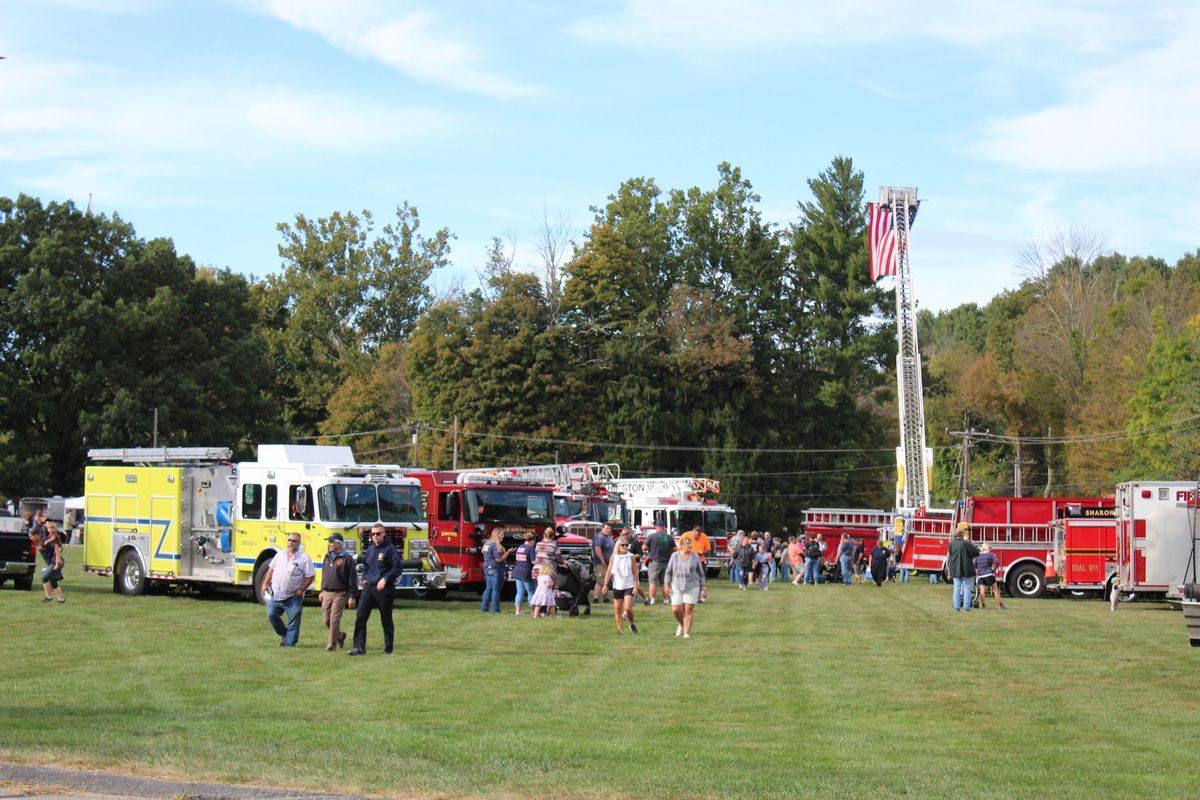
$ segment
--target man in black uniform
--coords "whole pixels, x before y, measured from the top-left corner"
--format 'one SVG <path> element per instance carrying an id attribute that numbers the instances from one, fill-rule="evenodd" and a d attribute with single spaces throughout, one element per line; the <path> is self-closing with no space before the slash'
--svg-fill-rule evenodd
<path id="1" fill-rule="evenodd" d="M 393 607 L 395 596 L 395 581 L 401 573 L 403 567 L 400 555 L 391 541 L 385 538 L 385 531 L 382 525 L 376 523 L 371 530 L 371 542 L 364 555 L 363 562 L 365 566 L 364 581 L 357 609 L 353 639 L 353 648 L 347 653 L 351 656 L 365 655 L 366 627 L 372 610 L 378 606 L 384 637 L 384 654 L 392 654 L 394 638 Z"/>

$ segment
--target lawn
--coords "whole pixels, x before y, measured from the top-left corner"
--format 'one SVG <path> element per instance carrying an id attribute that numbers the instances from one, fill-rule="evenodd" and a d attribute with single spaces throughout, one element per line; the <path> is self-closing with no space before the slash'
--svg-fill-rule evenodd
<path id="1" fill-rule="evenodd" d="M 428 797 L 610 798 L 615 797 L 1193 797 L 1200 766 L 1200 649 L 1189 648 L 1182 618 L 1164 605 L 1133 603 L 1112 614 L 1100 600 L 1008 600 L 1009 609 L 954 614 L 948 587 L 931 585 L 775 587 L 769 592 L 735 592 L 723 578 L 714 582 L 712 602 L 699 608 L 693 639 L 676 639 L 668 607 L 638 608 L 643 635 L 617 637 L 609 612 L 573 619 L 537 620 L 479 613 L 477 598 L 397 604 L 397 655 L 382 656 L 378 623 L 373 618 L 365 659 L 325 652 L 318 607 L 306 607 L 300 648 L 279 649 L 259 606 L 233 597 L 117 596 L 106 580 L 78 574 L 79 548 L 68 549 L 67 604 L 42 606 L 39 594 L 0 589 L 0 609 L 6 621 L 0 665 L 5 690 L 0 759 L 193 779 Z"/>

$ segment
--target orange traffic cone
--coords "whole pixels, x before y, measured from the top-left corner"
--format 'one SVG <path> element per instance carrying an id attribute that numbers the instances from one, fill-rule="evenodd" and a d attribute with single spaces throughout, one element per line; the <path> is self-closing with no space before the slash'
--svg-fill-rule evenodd
<path id="1" fill-rule="evenodd" d="M 1054 551 L 1047 551 L 1045 562 L 1045 576 L 1047 579 L 1056 577 L 1056 572 L 1054 555 Z"/>

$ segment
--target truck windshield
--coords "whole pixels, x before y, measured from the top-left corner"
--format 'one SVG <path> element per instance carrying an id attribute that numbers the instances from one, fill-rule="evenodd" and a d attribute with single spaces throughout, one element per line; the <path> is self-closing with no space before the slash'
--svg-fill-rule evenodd
<path id="1" fill-rule="evenodd" d="M 420 520 L 420 502 L 419 487 L 410 485 L 396 486 L 383 485 L 378 487 L 372 484 L 327 484 L 318 490 L 318 502 L 321 519 L 330 522 L 415 522 Z"/>
<path id="2" fill-rule="evenodd" d="M 582 500 L 573 499 L 568 497 L 554 497 L 555 512 L 555 516 L 560 518 L 577 519 L 582 518 L 583 514 L 583 505 Z"/>
<path id="3" fill-rule="evenodd" d="M 551 525 L 551 505 L 552 495 L 548 492 L 537 492 L 513 489 L 472 489 L 466 491 L 466 511 L 469 521 L 530 525 Z"/>
<path id="4" fill-rule="evenodd" d="M 704 511 L 704 519 L 703 528 L 708 535 L 722 537 L 727 535 L 729 529 L 727 517 L 730 516 L 726 511 L 720 510 Z"/>
<path id="5" fill-rule="evenodd" d="M 392 486 L 387 484 L 378 486 L 380 518 L 381 522 L 420 522 L 422 518 L 421 505 L 420 487 L 413 485 Z"/>
<path id="6" fill-rule="evenodd" d="M 624 502 L 598 501 L 594 503 L 594 516 L 593 521 L 604 523 L 617 524 L 623 525 L 626 521 L 625 507 Z"/>

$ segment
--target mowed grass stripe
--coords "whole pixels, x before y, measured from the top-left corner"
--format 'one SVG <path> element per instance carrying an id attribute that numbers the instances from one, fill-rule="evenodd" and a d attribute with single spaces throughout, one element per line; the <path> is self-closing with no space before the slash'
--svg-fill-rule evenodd
<path id="1" fill-rule="evenodd" d="M 712 583 L 712 602 L 698 608 L 694 638 L 677 640 L 668 606 L 637 609 L 641 637 L 616 636 L 610 606 L 596 608 L 591 618 L 538 620 L 480 613 L 475 598 L 398 603 L 396 656 L 382 658 L 379 622 L 372 620 L 365 659 L 326 653 L 318 608 L 307 606 L 300 648 L 279 649 L 259 607 L 230 597 L 116 596 L 106 580 L 79 574 L 69 567 L 66 606 L 41 606 L 37 594 L 0 590 L 0 607 L 7 623 L 0 673 L 8 690 L 0 757 L 157 775 L 427 797 L 594 797 L 997 796 L 1190 796 L 1200 760 L 1194 722 L 1200 709 L 1199 653 L 1187 647 L 1182 619 L 1159 604 L 1130 604 L 1113 614 L 1100 601 L 1006 600 L 1011 609 L 953 613 L 945 586 L 825 586 L 736 592 L 723 577 Z M 79 565 L 77 548 L 69 549 L 68 564 Z"/>

